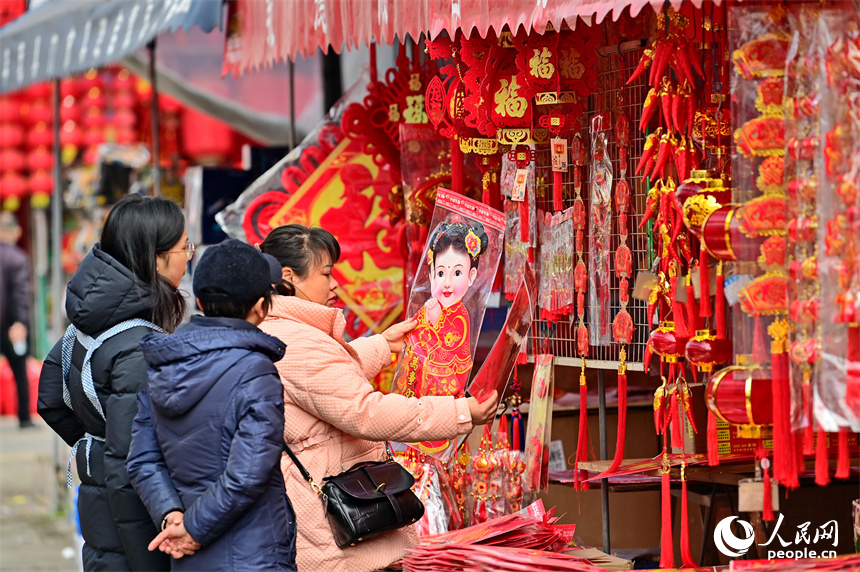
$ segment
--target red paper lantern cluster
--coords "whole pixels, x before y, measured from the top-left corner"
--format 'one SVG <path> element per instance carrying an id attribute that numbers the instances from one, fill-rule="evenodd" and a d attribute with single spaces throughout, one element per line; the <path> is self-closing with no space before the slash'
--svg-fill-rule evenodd
<path id="1" fill-rule="evenodd" d="M 20 206 L 21 202 L 28 194 L 32 195 L 34 206 L 41 207 L 47 206 L 53 187 L 53 180 L 50 173 L 53 166 L 51 148 L 53 140 L 51 128 L 53 119 L 51 103 L 52 89 L 48 83 L 35 85 L 15 94 L 0 96 L 0 201 L 4 210 L 16 211 Z"/>

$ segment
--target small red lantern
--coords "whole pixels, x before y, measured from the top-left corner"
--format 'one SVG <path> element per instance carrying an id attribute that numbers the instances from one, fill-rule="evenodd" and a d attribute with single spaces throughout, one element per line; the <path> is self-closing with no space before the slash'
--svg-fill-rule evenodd
<path id="1" fill-rule="evenodd" d="M 130 144 L 138 141 L 138 135 L 137 131 L 133 128 L 129 127 L 120 127 L 116 130 L 115 137 L 115 142 L 122 144 Z"/>
<path id="2" fill-rule="evenodd" d="M 115 109 L 130 109 L 136 106 L 137 102 L 137 97 L 134 92 L 128 89 L 123 89 L 113 94 L 112 100 L 112 104 Z"/>
<path id="3" fill-rule="evenodd" d="M 82 131 L 74 121 L 66 121 L 62 127 L 60 135 L 60 141 L 62 146 L 78 146 L 81 144 L 83 136 Z"/>
<path id="4" fill-rule="evenodd" d="M 9 171 L 19 171 L 23 170 L 25 162 L 23 154 L 18 150 L 14 148 L 0 148 L 0 171 L 4 172 Z"/>
<path id="5" fill-rule="evenodd" d="M 10 122 L 15 123 L 21 121 L 21 105 L 18 100 L 7 96 L 8 97 L 0 97 L 0 123 Z"/>
<path id="6" fill-rule="evenodd" d="M 104 135 L 103 130 L 97 127 L 94 127 L 86 131 L 83 137 L 83 143 L 88 146 L 96 146 L 104 142 L 105 138 Z"/>
<path id="7" fill-rule="evenodd" d="M 86 111 L 81 121 L 84 126 L 89 128 L 102 127 L 106 124 L 106 119 L 101 109 L 96 107 L 89 107 Z"/>
<path id="8" fill-rule="evenodd" d="M 122 127 L 132 127 L 136 125 L 137 121 L 137 115 L 130 109 L 117 109 L 114 114 L 110 124 Z"/>
<path id="9" fill-rule="evenodd" d="M 42 146 L 52 146 L 53 138 L 51 130 L 46 123 L 42 122 L 37 124 L 34 128 L 30 130 L 27 141 L 28 147 L 32 148 Z"/>
<path id="10" fill-rule="evenodd" d="M 24 141 L 24 128 L 17 124 L 0 122 L 0 148 L 20 147 Z"/>
<path id="11" fill-rule="evenodd" d="M 660 326 L 651 333 L 649 343 L 654 353 L 661 356 L 664 361 L 671 363 L 683 358 L 685 354 L 685 348 L 688 338 L 678 338 L 675 329 L 674 322 L 668 321 L 666 322 L 661 322 Z"/>
<path id="12" fill-rule="evenodd" d="M 82 77 L 78 81 L 82 89 L 86 91 L 95 88 L 99 89 L 104 87 L 104 80 L 97 70 L 91 69 Z"/>
<path id="13" fill-rule="evenodd" d="M 103 90 L 96 87 L 92 87 L 87 91 L 86 96 L 82 98 L 82 102 L 85 107 L 89 107 L 104 108 L 106 104 L 106 99 Z"/>
<path id="14" fill-rule="evenodd" d="M 78 100 L 72 96 L 65 96 L 61 103 L 60 116 L 62 122 L 69 121 L 76 121 L 80 118 L 82 110 L 79 104 L 78 106 Z"/>
<path id="15" fill-rule="evenodd" d="M 60 88 L 60 93 L 63 98 L 70 96 L 74 97 L 80 94 L 82 87 L 79 81 L 75 78 L 69 78 L 61 81 Z"/>
<path id="16" fill-rule="evenodd" d="M 32 195 L 31 204 L 37 208 L 46 208 L 49 204 L 54 185 L 53 178 L 45 170 L 40 170 L 35 173 L 29 178 L 28 185 Z"/>
<path id="17" fill-rule="evenodd" d="M 52 94 L 52 85 L 46 81 L 29 86 L 25 91 L 28 99 L 49 99 Z"/>
<path id="18" fill-rule="evenodd" d="M 49 123 L 52 121 L 53 113 L 50 103 L 46 100 L 37 100 L 30 103 L 27 113 L 27 123 L 33 125 L 41 123 Z"/>
<path id="19" fill-rule="evenodd" d="M 113 87 L 116 89 L 124 89 L 133 90 L 135 86 L 135 79 L 129 71 L 125 69 L 118 70 L 118 72 L 113 81 Z"/>
<path id="20" fill-rule="evenodd" d="M 716 335 L 707 330 L 697 330 L 696 335 L 687 342 L 685 349 L 685 354 L 689 363 L 697 367 L 702 371 L 709 372 L 713 370 L 714 365 L 728 362 L 731 358 L 731 347 L 729 341 L 718 339 Z"/>
<path id="21" fill-rule="evenodd" d="M 26 159 L 28 169 L 32 172 L 43 170 L 50 170 L 53 165 L 53 157 L 46 147 L 37 147 L 29 152 Z"/>
<path id="22" fill-rule="evenodd" d="M 25 179 L 16 173 L 11 171 L 5 173 L 0 179 L 0 198 L 2 202 L 3 209 L 11 211 L 17 211 L 20 205 L 21 199 L 25 196 L 27 188 L 27 183 Z"/>

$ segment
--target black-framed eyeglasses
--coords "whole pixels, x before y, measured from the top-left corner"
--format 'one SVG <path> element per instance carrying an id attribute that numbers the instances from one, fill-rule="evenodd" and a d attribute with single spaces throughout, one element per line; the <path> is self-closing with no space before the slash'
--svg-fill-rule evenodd
<path id="1" fill-rule="evenodd" d="M 174 250 L 164 251 L 164 253 L 175 253 L 184 252 L 188 261 L 192 259 L 196 250 L 194 243 L 187 239 L 185 248 L 178 250 Z"/>

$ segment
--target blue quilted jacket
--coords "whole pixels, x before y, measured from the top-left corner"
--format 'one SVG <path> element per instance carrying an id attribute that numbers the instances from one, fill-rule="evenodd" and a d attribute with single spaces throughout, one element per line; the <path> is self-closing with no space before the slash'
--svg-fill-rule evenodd
<path id="1" fill-rule="evenodd" d="M 280 466 L 284 421 L 282 388 L 274 363 L 283 357 L 284 344 L 245 321 L 227 318 L 192 317 L 191 322 L 180 327 L 174 335 L 149 334 L 140 341 L 149 371 L 147 390 L 140 393 L 127 464 L 130 479 L 154 521 L 160 523 L 165 514 L 174 509 L 184 509 L 186 530 L 203 546 L 195 555 L 173 560 L 173 570 L 295 570 L 295 517 L 286 493 Z"/>

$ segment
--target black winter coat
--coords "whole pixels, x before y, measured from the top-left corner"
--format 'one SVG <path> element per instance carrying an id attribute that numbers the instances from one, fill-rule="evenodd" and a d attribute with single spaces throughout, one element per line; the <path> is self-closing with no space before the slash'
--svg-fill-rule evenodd
<path id="1" fill-rule="evenodd" d="M 173 570 L 295 570 L 295 517 L 287 497 L 280 465 L 284 420 L 282 386 L 273 362 L 282 359 L 285 345 L 244 320 L 196 316 L 173 335 L 150 334 L 140 341 L 151 373 L 146 391 L 139 396 L 139 413 L 135 419 L 128 461 L 129 476 L 154 519 L 159 521 L 172 509 L 185 509 L 184 524 L 190 535 L 203 546 L 196 554 L 173 561 Z"/>
<path id="2" fill-rule="evenodd" d="M 74 412 L 64 404 L 61 351 L 62 341 L 56 344 L 44 361 L 39 384 L 38 413 L 68 445 L 74 445 L 87 433 L 105 440 L 92 440 L 87 471 L 87 442 L 81 442 L 76 453 L 77 472 L 82 481 L 78 498 L 78 510 L 84 542 L 83 559 L 84 570 L 170 570 L 169 557 L 159 552 L 148 552 L 147 545 L 159 533 L 130 482 L 125 464 L 130 442 L 132 422 L 137 411 L 137 393 L 143 389 L 147 380 L 146 365 L 139 344 L 140 338 L 151 331 L 145 327 L 135 327 L 106 340 L 91 359 L 94 386 L 106 420 L 102 418 L 86 396 L 81 383 L 81 370 L 86 351 L 79 342 L 75 342 L 68 384 Z M 94 338 L 116 324 L 134 318 L 152 319 L 153 302 L 147 285 L 96 245 L 85 258 L 67 288 L 66 312 L 72 323 L 82 332 Z"/>

